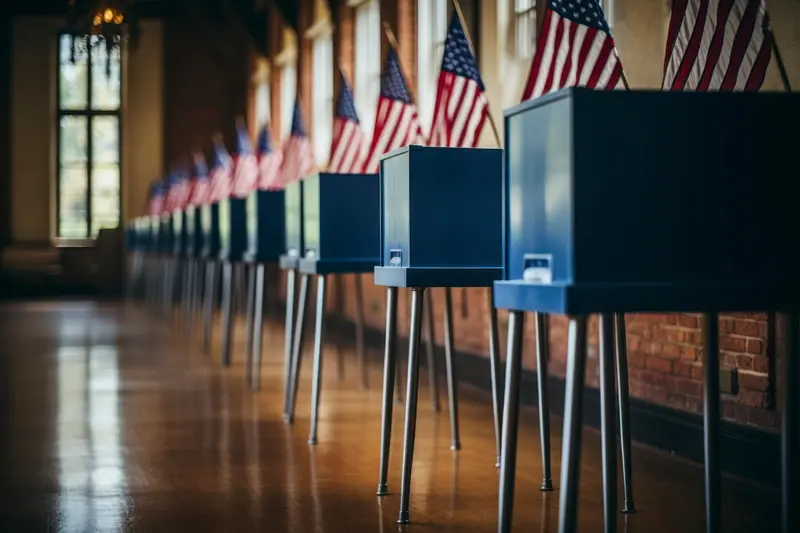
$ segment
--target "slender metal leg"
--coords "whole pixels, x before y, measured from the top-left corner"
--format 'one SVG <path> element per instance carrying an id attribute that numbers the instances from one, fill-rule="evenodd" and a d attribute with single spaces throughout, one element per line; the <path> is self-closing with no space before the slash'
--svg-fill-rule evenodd
<path id="1" fill-rule="evenodd" d="M 309 274 L 302 274 L 300 284 L 294 336 L 293 340 L 292 363 L 290 382 L 290 396 L 289 400 L 288 411 L 285 415 L 285 421 L 290 424 L 293 424 L 297 397 L 298 389 L 304 338 L 305 333 L 304 328 L 304 321 L 308 296 L 308 290 Z"/>
<path id="2" fill-rule="evenodd" d="M 619 424 L 622 465 L 624 504 L 621 512 L 627 514 L 636 512 L 633 495 L 631 445 L 631 439 L 629 415 L 630 405 L 628 375 L 626 330 L 624 313 L 618 313 L 614 315 L 616 350 L 616 369 L 617 391 L 619 406 Z"/>
<path id="3" fill-rule="evenodd" d="M 489 300 L 489 343 L 490 365 L 490 374 L 492 393 L 492 399 L 493 415 L 497 455 L 496 468 L 500 468 L 501 438 L 502 427 L 501 424 L 503 408 L 501 398 L 501 381 L 500 374 L 501 370 L 499 337 L 498 324 L 498 314 L 493 302 L 493 288 L 489 288 L 487 292 Z"/>
<path id="4" fill-rule="evenodd" d="M 289 407 L 291 370 L 295 311 L 295 303 L 296 269 L 288 269 L 286 272 L 286 303 L 285 322 L 284 373 L 284 416 L 288 413 Z"/>
<path id="5" fill-rule="evenodd" d="M 708 312 L 704 315 L 704 346 L 703 353 L 704 375 L 704 392 L 703 396 L 704 422 L 705 476 L 706 520 L 706 533 L 718 533 L 721 529 L 721 471 L 719 459 L 720 394 L 719 387 L 719 357 L 718 312 Z"/>
<path id="6" fill-rule="evenodd" d="M 310 430 L 308 443 L 311 445 L 317 445 L 317 432 L 320 394 L 321 390 L 322 372 L 323 326 L 325 308 L 326 286 L 326 275 L 317 275 L 317 282 L 316 315 L 315 325 L 314 354 L 312 380 L 312 394 L 311 413 Z"/>
<path id="7" fill-rule="evenodd" d="M 382 403 L 380 461 L 377 494 L 383 496 L 388 494 L 387 478 L 392 426 L 394 388 L 397 365 L 396 357 L 397 335 L 398 291 L 397 287 L 388 287 L 386 299 L 386 319 Z"/>
<path id="8" fill-rule="evenodd" d="M 781 447 L 782 477 L 782 533 L 792 533 L 800 530 L 800 514 L 798 510 L 798 501 L 800 501 L 800 488 L 798 484 L 800 465 L 798 458 L 800 451 L 800 438 L 798 425 L 800 402 L 800 368 L 800 318 L 795 312 L 784 316 L 787 323 L 785 341 L 787 349 L 781 354 L 783 385 Z"/>
<path id="9" fill-rule="evenodd" d="M 170 316 L 171 306 L 169 295 L 169 283 L 170 261 L 166 257 L 160 260 L 161 266 L 161 278 L 160 282 L 161 288 L 161 296 L 162 314 L 166 317 Z"/>
<path id="10" fill-rule="evenodd" d="M 510 533 L 512 525 L 518 436 L 519 410 L 519 391 L 521 374 L 524 321 L 524 312 L 514 310 L 509 312 L 505 390 L 503 409 L 502 436 L 500 463 L 500 475 L 498 515 L 498 533 Z"/>
<path id="11" fill-rule="evenodd" d="M 337 379 L 341 381 L 345 378 L 345 357 L 344 346 L 345 342 L 344 327 L 344 323 L 337 333 L 336 354 Z M 346 298 L 345 291 L 345 277 L 341 274 L 336 274 L 335 278 L 337 303 L 340 316 L 344 316 L 344 307 Z"/>
<path id="12" fill-rule="evenodd" d="M 244 263 L 235 263 L 233 269 L 234 267 L 234 316 L 241 313 L 244 309 L 242 304 L 248 301 L 246 294 L 246 280 L 247 282 L 246 274 L 247 268 Z"/>
<path id="13" fill-rule="evenodd" d="M 369 389 L 368 374 L 365 356 L 364 337 L 364 300 L 362 282 L 362 276 L 356 273 L 355 278 L 355 339 L 356 353 L 360 368 L 361 378 L 361 385 L 363 389 Z"/>
<path id="14" fill-rule="evenodd" d="M 440 411 L 438 380 L 438 374 L 435 353 L 435 321 L 432 290 L 427 290 L 424 295 L 426 299 L 423 311 L 423 317 L 426 327 L 426 343 L 428 376 L 433 410 L 436 412 Z"/>
<path id="15" fill-rule="evenodd" d="M 196 328 L 198 320 L 202 320 L 202 304 L 203 282 L 203 274 L 202 269 L 203 263 L 199 260 L 196 259 L 193 261 L 195 272 L 193 291 L 192 329 Z"/>
<path id="16" fill-rule="evenodd" d="M 615 421 L 614 362 L 614 319 L 612 313 L 604 313 L 599 316 L 600 350 L 599 375 L 601 410 L 601 441 L 604 517 L 605 533 L 617 533 L 617 459 Z"/>
<path id="17" fill-rule="evenodd" d="M 254 262 L 252 265 L 246 265 L 244 269 L 244 273 L 247 277 L 246 306 L 246 337 L 245 370 L 244 375 L 246 385 L 252 382 L 252 373 L 253 350 L 254 332 L 256 327 L 255 320 L 256 282 L 256 266 Z"/>
<path id="18" fill-rule="evenodd" d="M 192 287 L 194 273 L 191 260 L 186 257 L 183 261 L 183 266 L 184 276 L 181 285 L 182 302 L 181 311 L 181 326 L 184 332 L 188 333 L 190 322 L 191 289 Z"/>
<path id="19" fill-rule="evenodd" d="M 231 359 L 231 346 L 233 334 L 234 314 L 234 292 L 233 265 L 227 261 L 223 263 L 223 283 L 222 310 L 221 337 L 221 361 L 224 366 L 229 366 Z"/>
<path id="20" fill-rule="evenodd" d="M 563 423 L 562 458 L 559 503 L 559 533 L 574 533 L 577 529 L 578 501 L 580 478 L 583 397 L 587 348 L 587 316 L 581 315 L 570 317 L 567 366 L 566 373 L 565 414 Z"/>
<path id="21" fill-rule="evenodd" d="M 453 359 L 453 326 L 452 303 L 452 289 L 448 286 L 445 290 L 444 334 L 445 354 L 450 420 L 451 432 L 451 450 L 457 451 L 461 449 L 458 410 L 458 392 L 455 365 Z"/>
<path id="22" fill-rule="evenodd" d="M 550 451 L 551 445 L 549 411 L 548 376 L 548 349 L 547 314 L 538 312 L 533 315 L 536 340 L 537 376 L 539 419 L 543 479 L 540 491 L 549 491 L 553 490 L 551 470 L 551 456 Z"/>
<path id="23" fill-rule="evenodd" d="M 206 279 L 205 283 L 203 329 L 203 346 L 206 353 L 210 352 L 214 310 L 216 306 L 216 302 L 218 290 L 218 261 L 211 260 L 206 262 Z"/>
<path id="24" fill-rule="evenodd" d="M 264 294 L 265 290 L 265 267 L 264 263 L 256 263 L 254 267 L 256 274 L 254 312 L 254 324 L 252 344 L 253 348 L 251 379 L 250 385 L 253 390 L 258 390 L 260 385 L 262 349 L 263 327 Z"/>
<path id="25" fill-rule="evenodd" d="M 420 337 L 422 325 L 422 315 L 424 306 L 423 299 L 426 292 L 424 288 L 412 288 L 411 321 L 409 339 L 409 355 L 406 400 L 405 425 L 405 436 L 401 488 L 400 508 L 398 522 L 404 524 L 409 522 L 409 517 L 411 478 L 415 438 L 418 394 Z"/>

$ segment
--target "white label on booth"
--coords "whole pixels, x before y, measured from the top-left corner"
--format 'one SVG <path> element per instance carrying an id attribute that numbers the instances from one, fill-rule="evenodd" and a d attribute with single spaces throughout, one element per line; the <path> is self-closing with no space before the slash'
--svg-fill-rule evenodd
<path id="1" fill-rule="evenodd" d="M 523 258 L 524 263 L 523 280 L 532 283 L 552 283 L 552 254 L 525 254 Z"/>

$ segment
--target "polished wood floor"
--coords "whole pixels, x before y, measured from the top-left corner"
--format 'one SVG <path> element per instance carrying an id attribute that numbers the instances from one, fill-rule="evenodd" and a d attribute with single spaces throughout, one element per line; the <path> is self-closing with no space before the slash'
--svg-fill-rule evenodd
<path id="1" fill-rule="evenodd" d="M 380 360 L 370 362 L 370 390 L 360 390 L 354 357 L 348 353 L 346 378 L 337 380 L 334 350 L 328 350 L 321 403 L 320 444 L 314 448 L 307 445 L 311 355 L 305 357 L 296 424 L 290 428 L 282 423 L 282 332 L 276 324 L 267 329 L 262 392 L 253 394 L 243 386 L 242 342 L 238 342 L 233 367 L 224 370 L 175 327 L 135 304 L 78 302 L 39 302 L 0 304 L 0 532 L 88 531 L 207 532 L 396 532 L 403 409 L 396 409 L 389 497 L 376 498 L 380 413 Z M 483 392 L 462 388 L 462 452 L 450 452 L 447 412 L 433 414 L 425 387 L 420 390 L 420 413 L 412 498 L 412 524 L 405 530 L 496 532 L 497 478 L 490 400 Z M 703 532 L 703 468 L 639 446 L 634 451 L 634 483 L 638 514 L 620 519 L 620 531 L 637 532 Z M 534 532 L 556 531 L 558 492 L 541 494 L 536 411 L 524 411 L 522 417 L 514 530 Z M 724 531 L 729 532 L 765 532 L 777 529 L 778 492 L 729 478 L 724 481 Z M 586 430 L 580 505 L 581 531 L 602 531 L 599 435 Z M 561 425 L 554 423 L 554 481 L 558 484 Z"/>

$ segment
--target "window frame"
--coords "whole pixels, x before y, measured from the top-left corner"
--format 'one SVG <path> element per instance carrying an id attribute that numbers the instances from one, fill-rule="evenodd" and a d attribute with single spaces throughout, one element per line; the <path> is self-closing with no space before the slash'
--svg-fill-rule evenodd
<path id="1" fill-rule="evenodd" d="M 298 91 L 298 74 L 296 57 L 293 56 L 280 64 L 280 108 L 281 112 L 280 121 L 280 125 L 281 143 L 290 136 L 295 103 Z M 287 91 L 287 69 L 293 73 L 293 78 L 292 91 Z"/>
<path id="2" fill-rule="evenodd" d="M 312 130 L 315 159 L 319 168 L 324 168 L 328 163 L 333 135 L 335 106 L 334 68 L 333 31 L 322 31 L 311 39 L 312 43 L 312 70 L 314 83 L 312 89 L 312 108 L 313 130 Z M 318 49 L 320 45 L 326 46 L 324 52 L 326 57 L 322 58 L 318 57 Z M 324 86 L 319 80 L 324 79 Z M 321 94 L 324 87 L 326 94 Z"/>
<path id="3" fill-rule="evenodd" d="M 92 83 L 93 79 L 92 56 L 92 46 L 88 46 L 87 57 L 86 93 L 87 103 L 85 109 L 63 109 L 61 101 L 61 42 L 63 37 L 71 35 L 65 30 L 60 30 L 56 36 L 55 89 L 55 108 L 56 114 L 53 126 L 55 130 L 55 231 L 54 242 L 60 246 L 90 246 L 97 240 L 97 235 L 92 235 L 92 198 L 93 186 L 92 181 L 93 157 L 92 123 L 95 117 L 115 117 L 117 121 L 118 149 L 117 165 L 119 170 L 118 216 L 117 228 L 122 227 L 124 214 L 123 209 L 123 170 L 124 166 L 123 157 L 123 142 L 124 76 L 124 42 L 119 48 L 119 76 L 120 80 L 119 103 L 116 109 L 94 109 L 92 102 Z M 72 116 L 86 118 L 86 166 L 87 176 L 86 205 L 86 238 L 61 237 L 61 185 L 62 167 L 60 158 L 62 144 L 61 119 Z"/>
<path id="4" fill-rule="evenodd" d="M 432 123 L 436 97 L 436 90 L 449 23 L 454 10 L 452 2 L 448 0 L 417 0 L 417 91 L 417 106 L 420 119 L 423 129 L 428 128 Z M 439 20 L 442 8 L 444 8 L 443 20 Z"/>
<path id="5" fill-rule="evenodd" d="M 380 91 L 380 82 L 383 64 L 382 49 L 382 39 L 381 8 L 379 0 L 364 0 L 360 2 L 351 4 L 354 8 L 354 40 L 355 46 L 353 90 L 355 105 L 364 134 L 370 139 L 374 128 Z M 374 26 L 365 37 L 375 38 L 377 42 L 360 43 L 360 32 L 361 25 L 359 21 L 360 13 L 372 9 L 376 10 Z M 359 50 L 374 50 L 376 54 L 374 64 L 367 66 L 365 72 Z M 369 83 L 371 87 L 364 87 Z"/>

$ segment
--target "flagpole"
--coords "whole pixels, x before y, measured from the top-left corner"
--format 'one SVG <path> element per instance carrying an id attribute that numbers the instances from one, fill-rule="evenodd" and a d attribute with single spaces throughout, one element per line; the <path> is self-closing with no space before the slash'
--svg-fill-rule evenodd
<path id="1" fill-rule="evenodd" d="M 787 92 L 792 92 L 791 86 L 782 56 L 779 49 L 775 36 L 770 23 L 765 16 L 764 27 L 765 31 L 769 33 L 772 41 L 772 48 L 784 89 Z"/>
<path id="2" fill-rule="evenodd" d="M 462 9 L 461 8 L 459 0 L 453 0 L 456 13 L 459 18 L 465 37 L 471 53 L 477 65 L 478 58 L 475 53 L 474 48 Z M 491 111 L 491 110 L 487 96 L 487 115 L 498 147 L 502 148 L 502 144 L 499 135 L 499 131 Z"/>
<path id="3" fill-rule="evenodd" d="M 393 48 L 397 51 L 398 60 L 398 64 L 401 72 L 405 80 L 409 80 L 408 76 L 405 73 L 399 53 L 399 46 L 394 33 L 389 23 L 384 21 L 383 24 L 386 35 L 390 45 Z M 407 84 L 407 90 L 408 90 L 412 100 L 412 103 L 416 104 L 416 98 L 413 90 L 409 84 Z"/>

